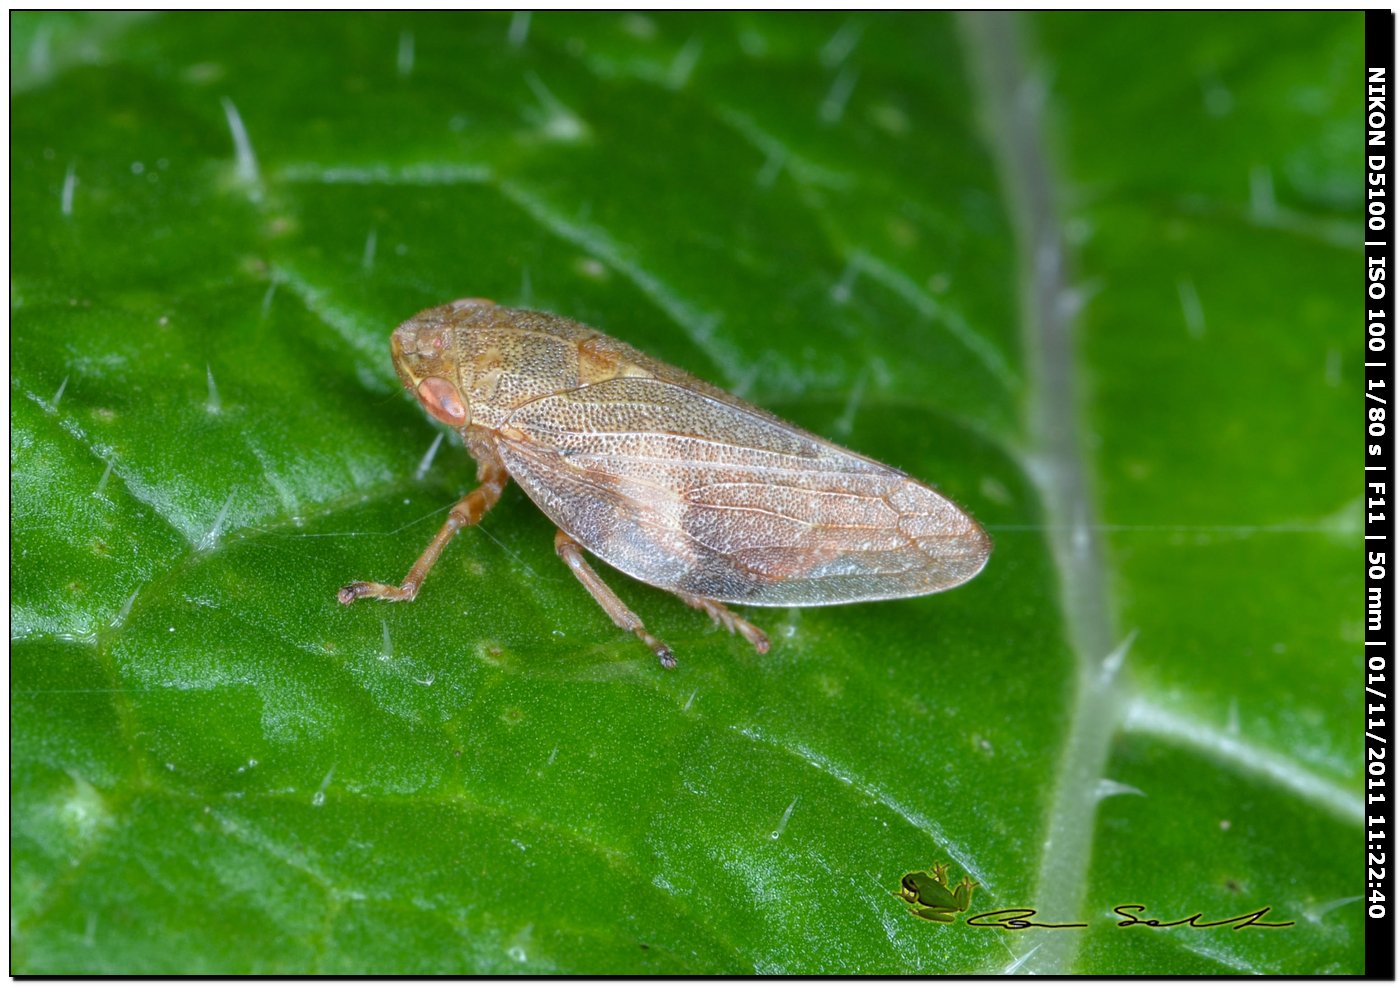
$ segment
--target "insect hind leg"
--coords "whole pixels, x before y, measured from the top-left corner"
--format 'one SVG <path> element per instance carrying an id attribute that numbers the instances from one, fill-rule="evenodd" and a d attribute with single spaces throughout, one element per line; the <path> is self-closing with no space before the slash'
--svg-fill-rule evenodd
<path id="1" fill-rule="evenodd" d="M 562 530 L 557 530 L 555 538 L 555 550 L 575 576 L 618 627 L 633 633 L 656 654 L 661 664 L 667 668 L 674 668 L 677 662 L 668 646 L 646 630 L 642 622 L 603 581 L 588 563 L 583 554 L 581 545 Z"/>
<path id="2" fill-rule="evenodd" d="M 730 610 L 723 604 L 718 601 L 685 593 L 677 592 L 677 596 L 688 605 L 709 615 L 716 625 L 722 626 L 732 634 L 737 633 L 750 643 L 759 654 L 766 654 L 770 646 L 769 638 L 760 628 Z"/>

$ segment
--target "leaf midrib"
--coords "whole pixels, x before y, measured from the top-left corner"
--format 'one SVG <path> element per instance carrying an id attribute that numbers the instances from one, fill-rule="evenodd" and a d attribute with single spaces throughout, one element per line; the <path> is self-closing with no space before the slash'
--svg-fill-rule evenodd
<path id="1" fill-rule="evenodd" d="M 1106 765 L 1120 714 L 1116 676 L 1123 654 L 1115 650 L 1104 563 L 1083 448 L 1073 346 L 1074 316 L 1068 304 L 1067 251 L 1056 208 L 1056 178 L 1050 165 L 1037 97 L 1043 99 L 1044 84 L 1026 66 L 1020 27 L 1007 13 L 966 15 L 963 33 L 981 83 L 976 87 L 991 134 L 1001 180 L 1017 236 L 1029 400 L 1025 404 L 1025 430 L 1031 459 L 1042 467 L 1030 472 L 1042 496 L 1068 641 L 1076 662 L 1076 690 L 1060 768 L 1047 817 L 1033 905 L 1051 921 L 1077 920 L 1086 895 L 1098 804 L 1097 786 Z M 1080 936 L 1060 934 L 1022 943 L 1010 970 L 1057 975 L 1074 972 Z"/>

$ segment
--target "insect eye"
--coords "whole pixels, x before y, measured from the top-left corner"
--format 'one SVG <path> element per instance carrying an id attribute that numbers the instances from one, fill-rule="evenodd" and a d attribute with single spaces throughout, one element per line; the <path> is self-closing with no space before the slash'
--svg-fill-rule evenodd
<path id="1" fill-rule="evenodd" d="M 437 377 L 427 377 L 418 384 L 417 395 L 424 408 L 436 419 L 454 427 L 462 427 L 467 423 L 468 415 L 466 407 L 455 386 L 448 381 Z"/>

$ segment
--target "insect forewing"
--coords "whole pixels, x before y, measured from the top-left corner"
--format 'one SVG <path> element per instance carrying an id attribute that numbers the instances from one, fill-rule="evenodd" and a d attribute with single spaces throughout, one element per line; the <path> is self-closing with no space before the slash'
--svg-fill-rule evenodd
<path id="1" fill-rule="evenodd" d="M 619 377 L 538 399 L 515 409 L 497 435 L 497 450 L 512 476 L 550 518 L 606 563 L 657 587 L 723 601 L 762 605 L 819 605 L 920 595 L 951 588 L 975 576 L 985 564 L 991 545 L 982 530 L 951 501 L 899 471 L 839 447 L 724 395 L 654 378 Z"/>

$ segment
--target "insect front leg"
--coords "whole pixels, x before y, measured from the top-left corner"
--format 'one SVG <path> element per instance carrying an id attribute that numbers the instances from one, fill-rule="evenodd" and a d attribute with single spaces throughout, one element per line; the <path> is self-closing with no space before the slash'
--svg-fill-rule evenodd
<path id="1" fill-rule="evenodd" d="M 770 646 L 769 639 L 761 629 L 733 612 L 720 602 L 706 598 L 678 592 L 677 596 L 688 605 L 706 613 L 717 625 L 721 625 L 732 634 L 737 633 L 743 637 L 761 654 L 767 653 Z"/>
<path id="2" fill-rule="evenodd" d="M 422 582 L 447 544 L 460 529 L 477 524 L 481 518 L 499 499 L 509 478 L 504 466 L 499 461 L 484 457 L 479 459 L 478 478 L 480 485 L 453 505 L 444 524 L 398 586 L 374 582 L 361 581 L 353 582 L 338 591 L 338 601 L 347 605 L 361 598 L 383 599 L 389 601 L 410 601 L 414 599 Z"/>
<path id="3" fill-rule="evenodd" d="M 603 581 L 588 563 L 583 554 L 581 545 L 561 529 L 556 531 L 555 544 L 556 551 L 572 572 L 619 628 L 632 632 L 655 653 L 663 666 L 667 668 L 675 668 L 676 661 L 669 647 L 646 630 L 642 622 Z"/>

